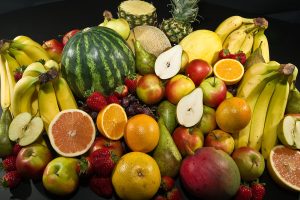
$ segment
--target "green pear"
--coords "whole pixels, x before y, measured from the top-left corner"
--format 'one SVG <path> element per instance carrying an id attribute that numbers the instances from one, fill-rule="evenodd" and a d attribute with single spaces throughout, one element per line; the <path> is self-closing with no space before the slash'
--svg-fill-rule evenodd
<path id="1" fill-rule="evenodd" d="M 167 176 L 174 177 L 178 174 L 180 167 L 182 159 L 182 157 L 175 143 L 174 142 L 170 133 L 165 125 L 165 123 L 162 117 L 160 117 L 158 121 L 158 123 L 160 131 L 160 136 L 158 144 L 154 151 L 153 156 L 153 157 L 156 161 L 159 167 L 162 176 Z"/>
<path id="2" fill-rule="evenodd" d="M 288 100 L 286 108 L 286 113 L 289 114 L 300 114 L 300 93 L 297 88 L 294 88 L 294 89 L 290 91 Z"/>
<path id="3" fill-rule="evenodd" d="M 164 121 L 166 127 L 171 134 L 177 126 L 178 124 L 178 123 L 176 119 L 176 106 L 168 101 L 166 99 L 165 101 L 161 102 L 158 107 L 157 109 L 157 113 Z"/>
<path id="4" fill-rule="evenodd" d="M 251 66 L 258 63 L 266 63 L 262 53 L 261 44 L 260 44 L 258 48 L 253 52 L 252 53 L 246 61 L 245 65 L 244 66 L 246 71 L 250 66 Z"/>
<path id="5" fill-rule="evenodd" d="M 8 108 L 5 108 L 2 113 L 0 121 L 0 157 L 4 157 L 11 154 L 12 152 L 12 144 L 9 138 L 8 132 L 10 124 L 12 120 L 12 117 L 10 112 Z"/>
<path id="6" fill-rule="evenodd" d="M 134 43 L 135 52 L 136 66 L 136 70 L 137 70 L 139 74 L 143 75 L 148 74 L 153 74 L 155 73 L 154 69 L 156 58 L 156 56 L 146 51 L 140 42 L 141 41 L 135 40 Z"/>

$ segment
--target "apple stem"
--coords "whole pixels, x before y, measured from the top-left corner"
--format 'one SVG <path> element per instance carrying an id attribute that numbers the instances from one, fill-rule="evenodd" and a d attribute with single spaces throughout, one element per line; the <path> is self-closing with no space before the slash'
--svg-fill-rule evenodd
<path id="1" fill-rule="evenodd" d="M 214 75 L 213 87 L 217 86 L 216 85 L 216 77 Z"/>

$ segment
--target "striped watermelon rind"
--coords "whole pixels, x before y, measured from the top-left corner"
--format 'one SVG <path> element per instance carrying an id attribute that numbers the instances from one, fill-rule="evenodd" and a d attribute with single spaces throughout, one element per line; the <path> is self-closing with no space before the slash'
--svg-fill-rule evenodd
<path id="1" fill-rule="evenodd" d="M 99 91 L 106 95 L 108 95 L 115 90 L 118 85 L 123 84 L 124 76 L 135 72 L 135 59 L 131 50 L 127 45 L 125 40 L 117 33 L 114 30 L 104 27 L 97 26 L 84 29 L 73 36 L 68 42 L 64 48 L 62 55 L 62 66 L 61 70 L 63 76 L 67 81 L 71 89 L 76 96 L 81 99 L 85 98 L 85 91 L 92 90 Z"/>

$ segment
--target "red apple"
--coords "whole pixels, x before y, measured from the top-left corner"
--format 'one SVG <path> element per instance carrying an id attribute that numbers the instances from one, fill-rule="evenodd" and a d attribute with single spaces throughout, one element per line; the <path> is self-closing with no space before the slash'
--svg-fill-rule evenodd
<path id="1" fill-rule="evenodd" d="M 261 153 L 254 149 L 250 147 L 240 147 L 233 152 L 232 157 L 233 159 L 236 163 L 239 169 L 242 180 L 247 181 L 252 181 L 258 178 L 263 174 L 265 167 L 265 162 L 263 157 Z"/>
<path id="2" fill-rule="evenodd" d="M 205 61 L 200 59 L 197 59 L 193 60 L 187 65 L 185 69 L 185 73 L 188 77 L 192 79 L 196 86 L 199 86 L 202 81 L 209 76 L 210 76 L 213 70 L 211 65 Z"/>
<path id="3" fill-rule="evenodd" d="M 178 149 L 182 155 L 183 156 L 189 155 L 193 155 L 195 150 L 203 146 L 204 138 L 203 133 L 197 128 L 187 128 L 182 126 L 178 126 L 174 131 L 172 135 L 172 137 Z"/>
<path id="4" fill-rule="evenodd" d="M 200 85 L 203 91 L 203 101 L 204 105 L 215 108 L 226 98 L 227 89 L 225 83 L 220 79 L 216 77 L 212 77 L 205 79 Z"/>
<path id="5" fill-rule="evenodd" d="M 21 175 L 22 177 L 30 179 L 40 179 L 42 176 L 44 170 L 47 165 L 52 159 L 52 155 L 50 151 L 46 146 L 39 144 L 33 144 L 22 148 L 20 152 L 18 154 L 16 160 L 16 166 L 17 170 Z"/>
<path id="6" fill-rule="evenodd" d="M 63 46 L 65 46 L 70 38 L 74 36 L 74 35 L 81 30 L 78 29 L 74 29 L 66 33 L 63 37 L 62 42 Z"/>
<path id="7" fill-rule="evenodd" d="M 214 147 L 219 150 L 222 150 L 230 155 L 233 152 L 234 148 L 234 140 L 232 136 L 228 133 L 218 129 L 217 129 L 207 133 L 209 134 L 205 137 L 204 146 L 210 147 Z"/>
<path id="8" fill-rule="evenodd" d="M 238 190 L 240 185 L 240 177 L 239 170 L 236 164 L 232 158 L 226 153 L 224 151 L 218 150 L 212 147 L 203 147 L 198 149 L 197 149 L 194 155 L 185 157 L 181 164 L 180 171 L 180 179 L 183 186 L 189 194 L 195 197 L 190 199 L 222 200 L 227 200 L 232 199 Z"/>
<path id="9" fill-rule="evenodd" d="M 140 79 L 137 85 L 136 91 L 138 98 L 146 104 L 150 105 L 158 103 L 163 98 L 165 93 L 165 89 L 163 84 L 161 80 L 154 74 L 146 74 Z"/>
<path id="10" fill-rule="evenodd" d="M 42 46 L 48 53 L 51 58 L 52 59 L 56 61 L 56 62 L 60 62 L 61 60 L 61 59 L 63 48 L 64 47 L 62 43 L 55 39 L 50 39 L 52 40 L 45 41 Z"/>
<path id="11" fill-rule="evenodd" d="M 169 101 L 174 104 L 177 104 L 181 98 L 185 96 L 195 89 L 195 85 L 193 81 L 188 77 L 184 75 L 180 74 L 176 75 L 169 80 L 166 85 L 166 96 Z"/>
<path id="12" fill-rule="evenodd" d="M 212 108 L 204 105 L 203 108 L 203 114 L 201 119 L 197 126 L 203 134 L 206 134 L 215 129 L 216 129 L 217 125 L 216 120 L 216 113 L 215 109 Z"/>
<path id="13" fill-rule="evenodd" d="M 102 136 L 100 136 L 96 138 L 91 147 L 89 150 L 89 154 L 90 154 L 95 151 L 99 149 L 106 148 L 110 149 L 116 155 L 119 157 L 121 157 L 123 155 L 124 151 L 122 144 L 120 140 L 111 140 Z"/>

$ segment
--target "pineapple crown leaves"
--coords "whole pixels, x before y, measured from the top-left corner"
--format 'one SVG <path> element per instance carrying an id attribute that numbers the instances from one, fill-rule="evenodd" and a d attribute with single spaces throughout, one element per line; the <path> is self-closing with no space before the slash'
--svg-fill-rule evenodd
<path id="1" fill-rule="evenodd" d="M 198 9 L 198 2 L 201 0 L 171 0 L 171 4 L 170 4 L 172 8 L 171 11 L 173 18 L 179 21 L 186 23 L 193 23 L 197 19 L 199 7 Z"/>

